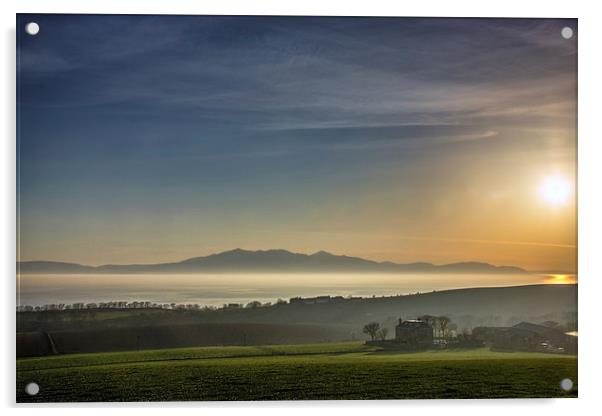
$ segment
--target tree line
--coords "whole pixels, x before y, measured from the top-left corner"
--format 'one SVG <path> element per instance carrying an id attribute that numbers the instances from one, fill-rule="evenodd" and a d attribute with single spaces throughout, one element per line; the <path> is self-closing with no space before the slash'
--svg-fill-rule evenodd
<path id="1" fill-rule="evenodd" d="M 54 311 L 104 309 L 154 309 L 177 310 L 210 311 L 225 309 L 252 309 L 287 304 L 284 299 L 278 299 L 275 303 L 269 302 L 252 301 L 245 304 L 241 303 L 230 303 L 219 306 L 210 306 L 193 303 L 181 304 L 183 303 L 159 303 L 148 301 L 122 301 L 100 302 L 88 302 L 90 303 L 79 302 L 68 304 L 61 303 L 57 304 L 49 304 L 33 306 L 31 305 L 21 305 L 17 306 L 17 312 L 35 312 Z"/>

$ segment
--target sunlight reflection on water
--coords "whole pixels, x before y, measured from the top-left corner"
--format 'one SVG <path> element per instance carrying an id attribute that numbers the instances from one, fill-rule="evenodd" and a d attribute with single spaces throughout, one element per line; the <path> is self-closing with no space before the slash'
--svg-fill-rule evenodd
<path id="1" fill-rule="evenodd" d="M 138 275 L 134 274 L 62 275 L 23 275 L 19 277 L 19 305 L 38 305 L 56 303 L 125 301 L 148 301 L 162 303 L 197 303 L 203 305 L 220 305 L 224 303 L 246 303 L 250 301 L 273 302 L 279 298 L 286 299 L 297 296 L 337 295 L 371 297 L 471 287 L 493 287 L 551 283 L 575 283 L 575 275 L 492 274 L 297 274 L 276 273 L 272 274 L 191 274 L 168 275 L 154 274 Z"/>

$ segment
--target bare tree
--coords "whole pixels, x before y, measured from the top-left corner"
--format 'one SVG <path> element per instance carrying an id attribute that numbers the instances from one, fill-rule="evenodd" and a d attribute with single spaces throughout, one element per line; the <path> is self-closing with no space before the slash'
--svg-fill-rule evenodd
<path id="1" fill-rule="evenodd" d="M 363 329 L 363 333 L 369 335 L 371 339 L 371 340 L 375 340 L 380 329 L 380 324 L 377 322 L 372 322 L 367 324 L 366 324 Z"/>
<path id="2" fill-rule="evenodd" d="M 418 318 L 418 319 L 426 323 L 430 326 L 432 327 L 434 332 L 437 331 L 438 327 L 438 320 L 436 316 L 428 315 L 423 315 Z"/>
<path id="3" fill-rule="evenodd" d="M 445 339 L 447 339 L 449 331 L 449 327 L 451 322 L 450 318 L 446 316 L 441 316 L 437 317 L 438 324 L 440 331 L 440 336 Z"/>
<path id="4" fill-rule="evenodd" d="M 256 308 L 261 307 L 261 302 L 257 301 L 250 301 L 246 306 L 246 308 L 252 308 L 252 309 Z"/>
<path id="5" fill-rule="evenodd" d="M 453 323 L 450 323 L 448 327 L 449 333 L 449 335 L 451 338 L 454 333 L 456 337 L 457 336 L 458 328 L 457 324 Z"/>
<path id="6" fill-rule="evenodd" d="M 461 339 L 466 342 L 470 341 L 471 339 L 471 333 L 469 329 L 467 328 L 463 328 L 461 332 Z"/>
<path id="7" fill-rule="evenodd" d="M 418 319 L 426 323 L 432 327 L 434 327 L 436 323 L 436 317 L 431 315 L 422 315 L 424 316 L 420 316 Z"/>
<path id="8" fill-rule="evenodd" d="M 385 327 L 381 327 L 379 331 L 377 333 L 377 337 L 378 339 L 383 341 L 386 340 L 389 330 Z"/>

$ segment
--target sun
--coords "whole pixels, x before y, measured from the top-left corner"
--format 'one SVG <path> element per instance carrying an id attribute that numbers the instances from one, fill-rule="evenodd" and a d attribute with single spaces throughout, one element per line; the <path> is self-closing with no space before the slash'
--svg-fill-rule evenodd
<path id="1" fill-rule="evenodd" d="M 561 206 L 566 204 L 569 200 L 572 190 L 572 185 L 567 179 L 561 176 L 548 176 L 543 182 L 540 188 L 540 195 L 546 203 L 552 206 Z"/>

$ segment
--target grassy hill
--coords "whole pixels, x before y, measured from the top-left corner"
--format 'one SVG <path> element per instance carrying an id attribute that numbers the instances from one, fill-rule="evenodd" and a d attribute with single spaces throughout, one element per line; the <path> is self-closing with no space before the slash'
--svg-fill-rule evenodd
<path id="1" fill-rule="evenodd" d="M 577 397 L 577 361 L 575 357 L 535 353 L 503 353 L 484 350 L 429 351 L 412 353 L 386 352 L 357 343 L 247 347 L 216 347 L 57 356 L 17 360 L 17 398 L 18 402 L 191 400 L 400 399 L 524 397 Z M 38 396 L 25 395 L 24 386 L 33 380 L 42 387 Z M 575 388 L 568 393 L 559 388 L 560 379 L 569 377 L 575 382 Z"/>
<path id="2" fill-rule="evenodd" d="M 398 317 L 411 318 L 425 314 L 446 315 L 461 329 L 484 325 L 513 325 L 523 321 L 532 322 L 557 321 L 571 329 L 576 325 L 577 285 L 536 285 L 504 288 L 479 288 L 443 291 L 417 295 L 354 299 L 342 299 L 320 304 L 279 304 L 268 307 L 212 310 L 112 309 L 73 310 L 17 313 L 17 356 L 32 356 L 53 354 L 53 350 L 62 353 L 115 351 L 217 345 L 244 345 L 310 343 L 363 339 L 362 328 L 366 322 L 378 321 L 392 333 Z"/>
<path id="3" fill-rule="evenodd" d="M 312 325 L 233 323 L 204 323 L 190 324 L 175 323 L 168 325 L 140 326 L 116 328 L 101 328 L 89 330 L 77 330 L 42 332 L 21 332 L 17 334 L 17 356 L 21 357 L 79 353 L 137 350 L 199 346 L 226 345 L 252 345 L 331 342 L 351 339 L 349 332 L 338 327 Z"/>

